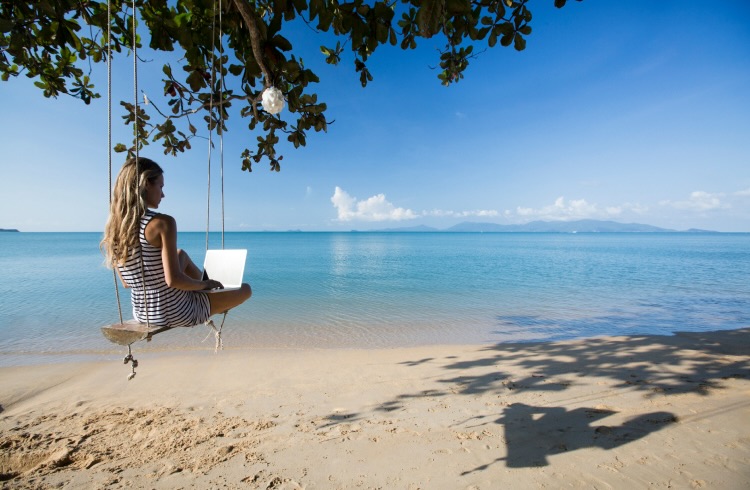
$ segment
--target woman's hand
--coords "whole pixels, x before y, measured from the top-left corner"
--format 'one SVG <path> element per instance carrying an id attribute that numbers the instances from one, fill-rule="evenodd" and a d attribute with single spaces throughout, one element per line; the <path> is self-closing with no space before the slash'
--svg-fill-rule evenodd
<path id="1" fill-rule="evenodd" d="M 218 281 L 211 279 L 209 279 L 202 282 L 206 285 L 203 289 L 208 290 L 218 289 L 222 289 L 224 288 L 222 284 Z"/>

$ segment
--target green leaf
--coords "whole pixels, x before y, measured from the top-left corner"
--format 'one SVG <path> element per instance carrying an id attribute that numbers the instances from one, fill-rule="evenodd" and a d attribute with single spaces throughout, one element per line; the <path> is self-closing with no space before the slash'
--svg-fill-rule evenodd
<path id="1" fill-rule="evenodd" d="M 509 22 L 504 23 L 497 26 L 498 31 L 499 35 L 500 33 L 506 35 L 511 35 L 514 33 L 514 29 L 513 25 Z"/>
<path id="2" fill-rule="evenodd" d="M 274 45 L 283 51 L 292 51 L 292 45 L 287 39 L 280 35 L 276 35 L 272 40 L 272 44 Z"/>
<path id="3" fill-rule="evenodd" d="M 438 0 L 424 0 L 417 12 L 417 21 L 421 37 L 430 38 L 439 31 L 440 24 L 443 18 L 443 14 L 442 3 Z"/>
<path id="4" fill-rule="evenodd" d="M 9 32 L 13 29 L 14 25 L 14 22 L 8 19 L 2 18 L 0 18 L 0 33 L 5 33 Z"/>
<path id="5" fill-rule="evenodd" d="M 192 13 L 188 11 L 188 12 L 181 13 L 175 16 L 174 18 L 174 22 L 177 27 L 182 27 L 188 24 L 192 21 Z"/>
<path id="6" fill-rule="evenodd" d="M 447 12 L 451 15 L 465 15 L 471 13 L 471 3 L 467 0 L 446 0 L 445 4 Z"/>
<path id="7" fill-rule="evenodd" d="M 510 45 L 513 41 L 514 36 L 511 34 L 506 34 L 501 37 L 501 45 L 506 47 Z"/>

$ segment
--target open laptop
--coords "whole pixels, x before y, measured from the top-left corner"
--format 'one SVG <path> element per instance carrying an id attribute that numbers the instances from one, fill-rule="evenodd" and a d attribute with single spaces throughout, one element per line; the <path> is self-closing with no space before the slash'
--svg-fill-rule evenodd
<path id="1" fill-rule="evenodd" d="M 224 286 L 223 289 L 204 290 L 204 292 L 218 292 L 235 290 L 240 288 L 243 282 L 244 273 L 247 251 L 246 249 L 227 249 L 223 250 L 207 250 L 204 262 L 203 273 L 203 280 L 210 279 L 217 280 Z"/>

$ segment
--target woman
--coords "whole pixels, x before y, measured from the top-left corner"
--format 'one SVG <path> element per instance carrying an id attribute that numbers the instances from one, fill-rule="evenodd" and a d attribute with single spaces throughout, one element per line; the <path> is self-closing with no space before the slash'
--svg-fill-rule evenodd
<path id="1" fill-rule="evenodd" d="M 225 312 L 249 299 L 252 293 L 249 284 L 243 284 L 239 290 L 208 293 L 202 291 L 223 287 L 219 282 L 211 279 L 202 280 L 202 272 L 192 261 L 186 252 L 177 248 L 177 229 L 175 220 L 170 216 L 154 212 L 163 198 L 164 175 L 161 167 L 150 159 L 140 157 L 137 164 L 135 157 L 128 159 L 118 174 L 113 192 L 109 215 L 101 247 L 106 255 L 108 265 L 116 266 L 124 287 L 132 289 L 131 298 L 134 318 L 140 322 L 160 326 L 191 326 L 203 323 L 212 315 Z"/>

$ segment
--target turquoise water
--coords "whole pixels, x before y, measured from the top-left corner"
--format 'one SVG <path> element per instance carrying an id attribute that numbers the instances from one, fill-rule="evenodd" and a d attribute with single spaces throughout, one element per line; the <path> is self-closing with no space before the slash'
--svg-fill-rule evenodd
<path id="1" fill-rule="evenodd" d="M 520 340 L 555 340 L 607 335 L 656 334 L 750 327 L 750 234 L 581 234 L 467 233 L 227 233 L 225 248 L 248 248 L 246 278 L 255 290 L 252 300 L 230 312 L 225 328 L 226 347 L 390 347 L 435 344 L 487 343 Z M 103 339 L 98 327 L 119 320 L 112 272 L 104 267 L 98 248 L 100 233 L 0 233 L 0 364 L 5 365 L 118 355 L 122 350 Z M 202 342 L 208 330 L 202 326 L 165 333 L 138 349 L 211 349 L 213 341 Z M 204 233 L 181 233 L 178 242 L 201 264 L 206 242 Z M 119 289 L 125 319 L 131 318 L 128 290 Z M 218 237 L 211 236 L 212 247 L 220 243 Z"/>

